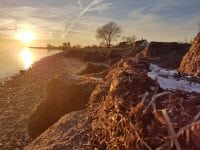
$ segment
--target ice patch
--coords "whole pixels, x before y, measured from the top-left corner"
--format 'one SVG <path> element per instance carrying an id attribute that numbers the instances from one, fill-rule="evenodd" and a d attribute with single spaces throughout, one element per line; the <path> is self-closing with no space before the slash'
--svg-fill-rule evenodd
<path id="1" fill-rule="evenodd" d="M 153 64 L 150 64 L 150 71 L 147 75 L 153 80 L 157 80 L 158 83 L 162 89 L 171 90 L 179 90 L 187 92 L 193 92 L 200 93 L 200 83 L 198 82 L 194 82 L 189 78 L 191 77 L 184 76 L 180 76 L 178 72 L 175 70 L 169 70 L 165 69 Z"/>

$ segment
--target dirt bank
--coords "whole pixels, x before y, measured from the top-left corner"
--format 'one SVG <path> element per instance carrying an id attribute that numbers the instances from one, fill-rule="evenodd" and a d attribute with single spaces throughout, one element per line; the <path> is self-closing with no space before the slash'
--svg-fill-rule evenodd
<path id="1" fill-rule="evenodd" d="M 147 75 L 149 71 L 149 63 L 145 61 L 132 58 L 127 58 L 114 65 L 102 83 L 99 84 L 94 91 L 90 99 L 89 112 L 90 116 L 90 120 L 92 120 L 91 129 L 89 140 L 91 144 L 91 149 L 108 150 L 118 149 L 127 150 L 143 150 L 147 149 L 151 150 L 160 149 L 191 149 L 196 150 L 200 149 L 199 139 L 200 141 L 200 109 L 199 111 L 200 104 L 199 100 L 200 94 L 190 93 L 177 90 L 166 90 L 160 87 L 160 83 L 154 82 Z"/>
<path id="2" fill-rule="evenodd" d="M 183 57 L 188 51 L 191 45 L 191 44 L 184 43 L 168 42 L 151 42 L 148 48 L 146 50 L 145 48 L 144 54 L 145 54 L 147 58 L 149 58 L 151 62 L 165 68 L 172 69 L 176 69 L 179 67 L 181 60 Z"/>
<path id="3" fill-rule="evenodd" d="M 46 84 L 48 80 L 54 76 L 63 72 L 67 72 L 73 74 L 80 72 L 86 65 L 81 61 L 73 58 L 67 58 L 61 53 L 60 53 L 45 58 L 38 62 L 34 64 L 32 68 L 27 71 L 13 77 L 3 85 L 0 85 L 0 123 L 1 121 L 0 128 L 0 149 L 5 150 L 19 148 L 17 149 L 22 149 L 27 145 L 30 139 L 27 133 L 27 119 L 34 107 L 38 105 L 42 99 L 46 96 Z"/>
<path id="4" fill-rule="evenodd" d="M 80 48 L 74 49 L 76 48 L 72 48 L 70 49 L 66 49 L 64 53 L 66 57 L 68 57 L 79 58 L 79 59 L 84 61 L 85 62 L 102 63 L 107 63 L 112 65 L 113 64 L 120 60 L 125 53 L 127 53 L 128 49 L 120 48 L 106 48 L 88 49 Z"/>
<path id="5" fill-rule="evenodd" d="M 179 68 L 179 71 L 183 73 L 195 76 L 200 76 L 200 31 L 196 36 L 189 51 L 187 53 L 183 58 L 181 62 L 181 64 Z"/>
<path id="6" fill-rule="evenodd" d="M 56 76 L 49 81 L 47 85 L 47 94 L 45 99 L 41 101 L 41 102 L 38 106 L 32 113 L 29 118 L 28 125 L 28 132 L 30 136 L 30 137 L 35 138 L 37 137 L 48 128 L 54 124 L 56 122 L 64 115 L 69 113 L 75 111 L 85 108 L 88 102 L 91 93 L 94 89 L 97 83 L 101 81 L 99 80 L 101 79 L 87 76 L 83 76 L 71 75 L 63 73 L 63 74 Z"/>

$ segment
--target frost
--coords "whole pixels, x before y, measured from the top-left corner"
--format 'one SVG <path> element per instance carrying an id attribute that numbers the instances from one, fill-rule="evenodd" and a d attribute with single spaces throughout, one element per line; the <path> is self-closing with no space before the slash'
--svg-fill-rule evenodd
<path id="1" fill-rule="evenodd" d="M 196 81 L 192 81 L 191 77 L 187 76 L 182 76 L 175 70 L 169 70 L 165 69 L 153 64 L 150 64 L 150 72 L 148 72 L 148 77 L 149 77 L 154 80 L 157 80 L 158 83 L 162 89 L 171 90 L 179 90 L 189 92 L 193 92 L 200 93 L 200 83 Z"/>

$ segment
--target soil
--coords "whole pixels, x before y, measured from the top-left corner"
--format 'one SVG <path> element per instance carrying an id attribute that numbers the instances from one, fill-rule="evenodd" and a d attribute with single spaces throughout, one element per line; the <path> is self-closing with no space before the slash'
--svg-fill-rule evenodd
<path id="1" fill-rule="evenodd" d="M 0 123 L 1 121 L 0 128 L 0 149 L 5 150 L 14 149 L 19 150 L 24 148 L 31 140 L 27 132 L 27 122 L 28 118 L 32 111 L 41 101 L 41 100 L 45 98 L 46 94 L 46 84 L 49 79 L 53 77 L 57 74 L 59 74 L 63 72 L 67 72 L 71 74 L 75 74 L 79 72 L 85 67 L 85 63 L 77 59 L 64 57 L 63 53 L 60 53 L 44 58 L 33 65 L 32 68 L 26 71 L 21 71 L 21 73 L 10 78 L 11 79 L 0 85 Z"/>
<path id="2" fill-rule="evenodd" d="M 195 38 L 190 49 L 183 58 L 180 65 L 179 70 L 182 73 L 194 76 L 200 76 L 200 31 Z"/>
<path id="3" fill-rule="evenodd" d="M 165 68 L 172 69 L 177 69 L 179 66 L 181 61 L 184 56 L 188 51 L 191 45 L 191 44 L 184 43 L 168 42 L 151 42 L 148 48 L 146 49 L 145 49 L 144 53 L 146 56 L 146 57 L 150 59 L 151 63 L 153 63 Z"/>
<path id="4" fill-rule="evenodd" d="M 175 91 L 165 90 L 159 87 L 158 83 L 148 78 L 147 73 L 149 70 L 149 65 L 148 61 L 132 58 L 123 59 L 112 67 L 112 68 L 108 74 L 104 79 L 105 82 L 100 83 L 96 88 L 92 94 L 89 103 L 89 117 L 91 121 L 91 130 L 89 138 L 91 149 L 108 150 L 118 149 L 123 150 L 143 150 L 147 149 L 151 150 L 158 149 L 168 149 L 199 150 L 200 146 L 199 142 L 200 138 L 200 101 L 199 103 L 200 94 L 194 93 L 188 93 L 176 90 Z"/>
<path id="5" fill-rule="evenodd" d="M 62 116 L 71 112 L 83 109 L 87 104 L 91 93 L 94 89 L 97 83 L 101 81 L 99 78 L 97 78 L 86 76 L 81 76 L 65 74 L 64 73 L 62 74 L 52 78 L 47 84 L 47 94 L 45 99 L 41 101 L 41 102 L 38 106 L 32 113 L 29 118 L 28 125 L 28 132 L 30 136 L 30 137 L 35 138 L 37 137 L 61 118 Z"/>

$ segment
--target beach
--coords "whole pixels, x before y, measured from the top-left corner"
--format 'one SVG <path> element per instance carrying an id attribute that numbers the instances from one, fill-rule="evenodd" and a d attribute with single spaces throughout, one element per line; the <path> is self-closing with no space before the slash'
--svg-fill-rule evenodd
<path id="1" fill-rule="evenodd" d="M 4 84 L 0 83 L 0 123 L 1 121 L 0 128 L 0 149 L 23 149 L 31 140 L 28 135 L 27 130 L 27 121 L 29 116 L 31 112 L 41 101 L 41 100 L 45 98 L 46 94 L 46 85 L 49 79 L 63 72 L 66 72 L 70 74 L 76 74 L 82 70 L 85 66 L 85 63 L 77 59 L 73 58 L 68 58 L 64 57 L 63 53 L 58 53 L 51 56 L 46 57 L 35 63 L 31 68 L 26 71 L 20 71 L 20 73 L 11 77 L 7 82 L 6 80 Z"/>

